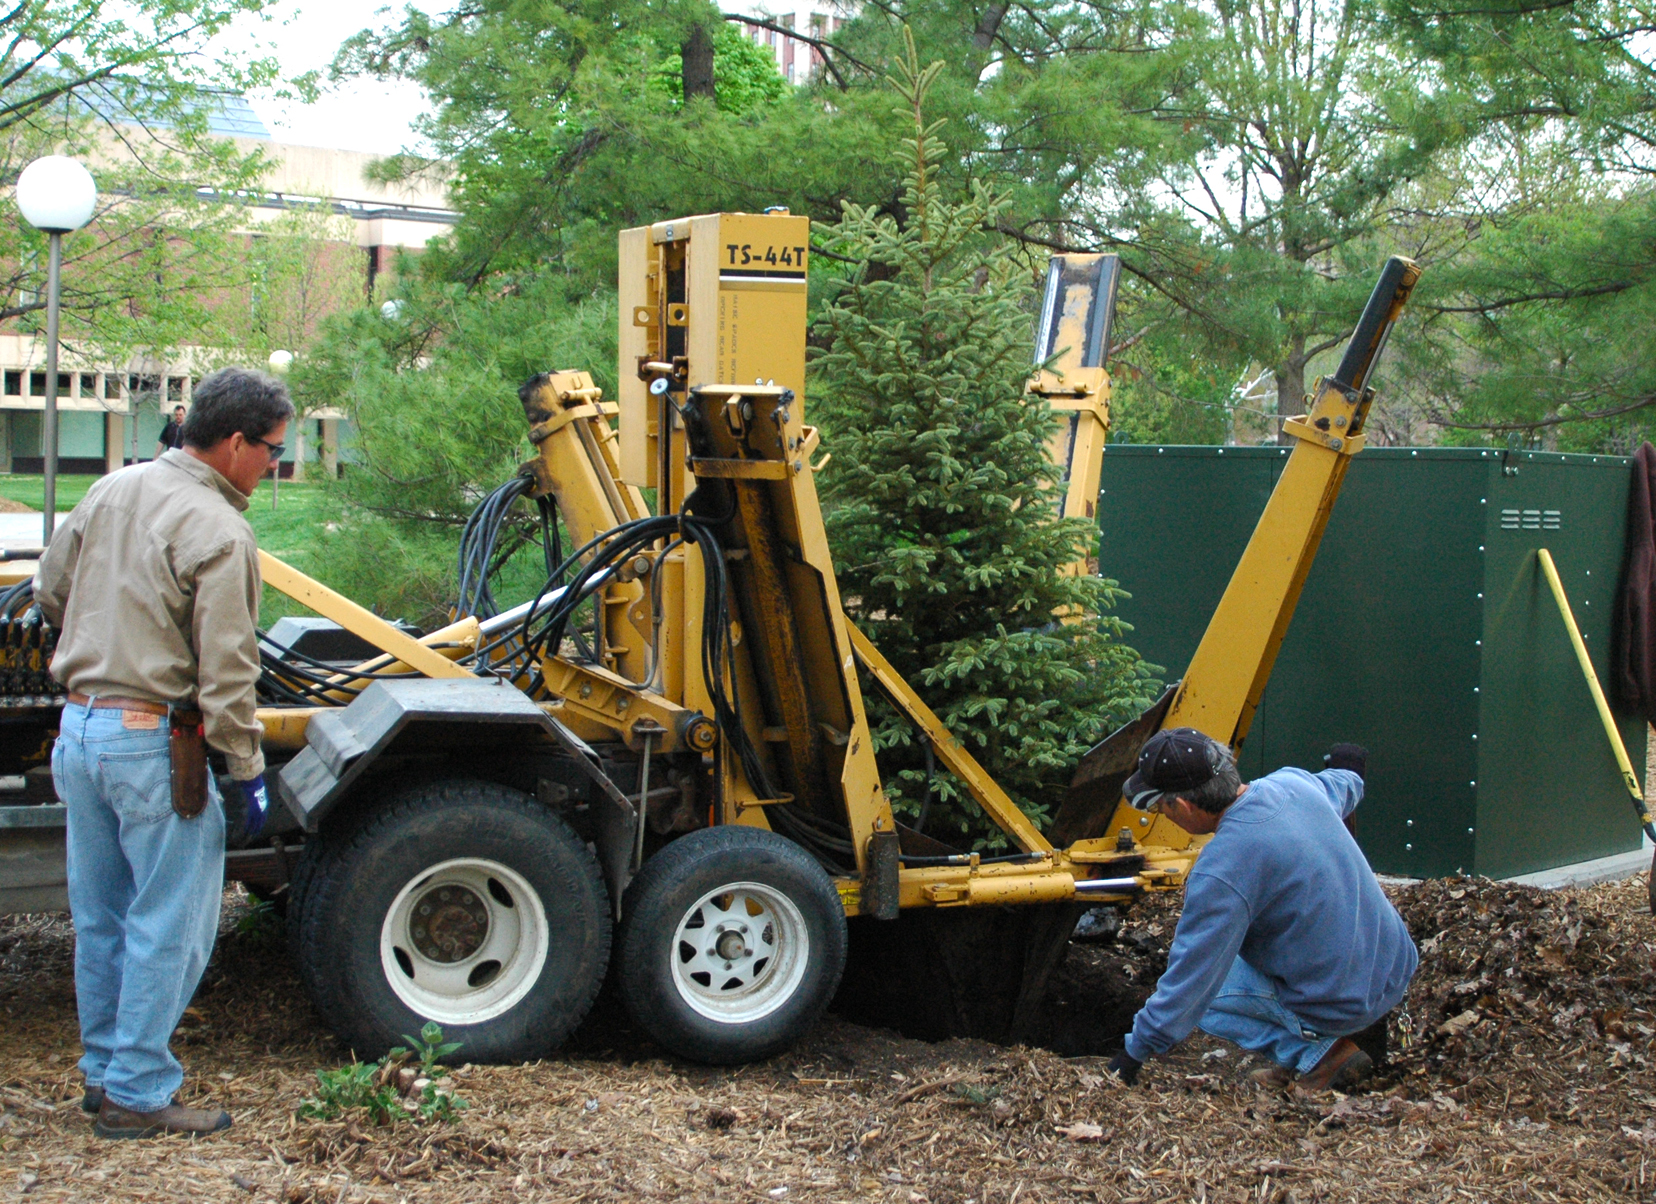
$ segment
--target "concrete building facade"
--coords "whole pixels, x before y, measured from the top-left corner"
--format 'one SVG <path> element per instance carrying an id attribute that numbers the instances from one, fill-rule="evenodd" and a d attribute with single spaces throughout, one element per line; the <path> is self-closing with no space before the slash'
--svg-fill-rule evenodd
<path id="1" fill-rule="evenodd" d="M 328 243 L 326 261 L 344 264 L 350 255 L 365 259 L 366 301 L 401 249 L 419 249 L 454 223 L 458 215 L 447 206 L 446 181 L 440 178 L 388 185 L 368 178 L 373 154 L 276 143 L 242 97 L 226 96 L 212 126 L 244 151 L 259 149 L 274 163 L 259 194 L 224 198 L 246 212 L 241 223 L 251 239 L 262 225 L 298 208 L 335 215 L 335 227 L 352 241 Z M 99 473 L 154 456 L 162 424 L 175 405 L 189 406 L 194 384 L 205 369 L 202 349 L 184 347 L 164 363 L 151 357 L 120 364 L 82 362 L 67 346 L 60 360 L 58 388 L 60 472 Z M 44 336 L 0 330 L 0 472 L 39 473 L 42 469 L 41 436 L 46 385 Z M 351 437 L 339 413 L 323 411 L 295 423 L 284 458 L 283 475 L 303 474 L 307 462 L 332 472 Z"/>

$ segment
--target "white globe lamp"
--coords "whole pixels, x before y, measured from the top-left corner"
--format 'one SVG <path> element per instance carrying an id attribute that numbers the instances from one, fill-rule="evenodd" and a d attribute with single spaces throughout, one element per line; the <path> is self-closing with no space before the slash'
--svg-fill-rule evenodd
<path id="1" fill-rule="evenodd" d="M 91 173 L 78 161 L 67 156 L 51 155 L 32 161 L 22 172 L 16 186 L 16 199 L 25 219 L 38 229 L 50 233 L 63 234 L 79 229 L 91 219 L 96 205 L 97 189 Z"/>
<path id="2" fill-rule="evenodd" d="M 291 368 L 295 358 L 294 354 L 290 351 L 279 349 L 271 352 L 268 358 L 268 365 L 271 372 L 278 376 L 286 376 Z"/>
<path id="3" fill-rule="evenodd" d="M 55 523 L 55 484 L 57 468 L 57 412 L 60 288 L 63 235 L 83 227 L 92 218 L 97 198 L 96 184 L 86 166 L 67 156 L 53 155 L 32 161 L 20 174 L 15 192 L 19 208 L 27 222 L 50 235 L 47 298 L 46 393 L 43 418 L 44 495 L 43 500 L 43 542 L 50 543 Z"/>

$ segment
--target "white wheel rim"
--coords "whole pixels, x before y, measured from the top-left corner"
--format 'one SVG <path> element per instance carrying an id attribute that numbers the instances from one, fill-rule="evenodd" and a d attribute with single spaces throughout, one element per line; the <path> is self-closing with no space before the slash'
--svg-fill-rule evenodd
<path id="1" fill-rule="evenodd" d="M 736 881 L 708 892 L 686 911 L 677 926 L 669 953 L 674 983 L 682 999 L 701 1016 L 724 1023 L 751 1023 L 775 1012 L 793 997 L 805 974 L 809 956 L 809 936 L 801 911 L 783 894 L 764 884 Z"/>
<path id="2" fill-rule="evenodd" d="M 488 859 L 460 858 L 437 864 L 407 883 L 396 896 L 382 925 L 380 948 L 383 973 L 395 996 L 422 1017 L 443 1024 L 475 1024 L 498 1017 L 520 1002 L 539 978 L 547 958 L 549 937 L 544 907 L 537 893 L 518 872 Z"/>

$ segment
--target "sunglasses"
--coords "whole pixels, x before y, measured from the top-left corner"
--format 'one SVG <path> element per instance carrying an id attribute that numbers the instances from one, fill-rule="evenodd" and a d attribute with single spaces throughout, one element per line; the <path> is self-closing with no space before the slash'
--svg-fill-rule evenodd
<path id="1" fill-rule="evenodd" d="M 287 445 L 280 443 L 272 443 L 262 438 L 256 437 L 248 437 L 249 442 L 260 444 L 267 449 L 270 460 L 274 462 L 280 459 L 285 451 Z"/>

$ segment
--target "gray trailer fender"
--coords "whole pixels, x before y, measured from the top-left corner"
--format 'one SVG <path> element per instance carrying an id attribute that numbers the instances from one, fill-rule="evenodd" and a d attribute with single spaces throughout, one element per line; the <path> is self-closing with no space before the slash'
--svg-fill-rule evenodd
<path id="1" fill-rule="evenodd" d="M 380 757 L 396 751 L 436 751 L 448 746 L 475 755 L 497 744 L 507 756 L 540 731 L 564 748 L 599 788 L 596 831 L 600 863 L 617 907 L 629 877 L 638 816 L 635 808 L 600 767 L 596 751 L 516 688 L 498 679 L 472 678 L 376 680 L 345 708 L 320 712 L 311 718 L 306 729 L 307 747 L 282 768 L 277 780 L 282 798 L 306 832 L 317 833 L 323 820 Z"/>

